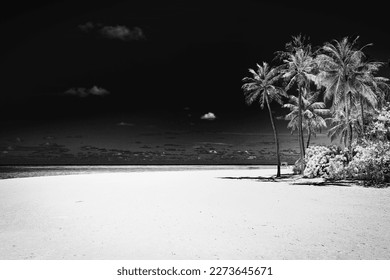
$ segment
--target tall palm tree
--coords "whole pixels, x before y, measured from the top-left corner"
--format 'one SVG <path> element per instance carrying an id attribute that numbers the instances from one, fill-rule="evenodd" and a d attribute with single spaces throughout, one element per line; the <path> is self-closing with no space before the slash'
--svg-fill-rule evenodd
<path id="1" fill-rule="evenodd" d="M 250 69 L 249 70 L 253 77 L 245 77 L 243 80 L 244 84 L 243 84 L 242 88 L 244 92 L 246 103 L 251 104 L 257 101 L 263 110 L 266 105 L 268 110 L 272 127 L 273 129 L 276 147 L 277 163 L 277 173 L 276 177 L 280 177 L 281 173 L 280 168 L 281 163 L 280 160 L 279 141 L 278 134 L 271 108 L 270 103 L 274 101 L 282 105 L 282 97 L 286 95 L 284 91 L 281 87 L 276 86 L 277 81 L 280 79 L 279 72 L 277 68 L 272 68 L 265 62 L 261 65 L 257 64 L 257 71 Z"/>
<path id="2" fill-rule="evenodd" d="M 347 36 L 340 41 L 335 40 L 331 43 L 325 43 L 321 50 L 321 54 L 317 55 L 317 60 L 320 72 L 317 76 L 316 80 L 317 84 L 322 85 L 326 88 L 324 96 L 325 100 L 332 100 L 331 110 L 335 115 L 336 123 L 343 119 L 342 123 L 346 124 L 345 139 L 345 144 L 351 152 L 351 148 L 353 137 L 353 124 L 355 120 L 350 121 L 352 111 L 360 105 L 361 123 L 364 126 L 364 108 L 368 107 L 375 108 L 378 104 L 378 99 L 381 99 L 383 94 L 383 88 L 388 79 L 374 76 L 382 64 L 378 62 L 366 62 L 363 49 L 371 44 L 366 45 L 361 48 L 357 48 L 357 43 L 358 37 L 352 41 Z M 339 114 L 342 109 L 343 114 Z M 335 112 L 339 113 L 338 117 Z"/>
<path id="3" fill-rule="evenodd" d="M 325 103 L 317 101 L 320 92 L 313 93 L 315 94 L 309 96 L 308 91 L 305 90 L 302 96 L 302 108 L 303 128 L 307 129 L 308 140 L 307 138 L 306 148 L 308 148 L 311 140 L 311 135 L 315 137 L 317 132 L 327 127 L 326 120 L 322 117 L 329 115 L 330 110 L 325 108 Z M 299 109 L 299 101 L 297 97 L 290 95 L 290 103 L 284 104 L 283 107 L 290 109 L 290 113 L 285 116 L 285 120 L 289 120 L 288 127 L 293 132 L 298 129 L 299 123 L 298 119 Z"/>
<path id="4" fill-rule="evenodd" d="M 380 107 L 384 101 L 384 97 L 387 92 L 389 88 L 388 83 L 389 79 L 382 77 L 374 76 L 384 64 L 382 62 L 368 61 L 361 61 L 354 72 L 354 76 L 352 80 L 353 82 L 353 88 L 351 89 L 358 98 L 359 102 L 358 100 L 360 111 L 361 127 L 361 131 L 364 135 L 365 129 L 365 110 L 375 109 L 376 105 Z"/>
<path id="5" fill-rule="evenodd" d="M 310 81 L 314 79 L 313 72 L 316 70 L 317 66 L 316 60 L 313 58 L 313 54 L 311 46 L 307 41 L 307 39 L 303 36 L 300 35 L 292 37 L 292 41 L 286 44 L 285 51 L 280 51 L 276 53 L 278 58 L 283 61 L 283 65 L 282 76 L 287 82 L 285 89 L 287 91 L 295 85 L 297 86 L 298 94 L 298 128 L 300 152 L 301 172 L 304 170 L 304 163 L 305 151 L 303 135 L 302 100 L 302 96 L 305 89 L 309 89 L 310 85 Z"/>

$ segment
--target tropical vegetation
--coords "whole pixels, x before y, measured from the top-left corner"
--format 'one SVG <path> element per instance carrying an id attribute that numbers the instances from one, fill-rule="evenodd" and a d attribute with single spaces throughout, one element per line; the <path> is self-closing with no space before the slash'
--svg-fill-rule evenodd
<path id="1" fill-rule="evenodd" d="M 257 65 L 257 71 L 250 69 L 252 77 L 243 79 L 244 83 L 242 87 L 248 105 L 258 101 L 261 108 L 267 106 L 275 138 L 277 162 L 277 178 L 280 174 L 280 162 L 279 141 L 275 123 L 275 114 L 271 111 L 270 102 L 275 101 L 288 111 L 283 117 L 292 133 L 298 131 L 299 157 L 295 164 L 295 171 L 307 177 L 322 177 L 329 180 L 350 179 L 362 180 L 368 184 L 379 184 L 390 181 L 390 117 L 389 92 L 389 79 L 378 75 L 384 63 L 369 59 L 365 53 L 366 48 L 373 44 L 359 46 L 359 37 L 353 38 L 345 37 L 340 40 L 327 41 L 321 46 L 313 48 L 306 37 L 298 35 L 285 45 L 284 50 L 276 52 L 276 60 L 281 63 L 272 67 L 264 61 L 262 65 Z M 331 142 L 339 140 L 339 144 L 328 147 L 310 145 L 312 137 L 326 129 Z"/>

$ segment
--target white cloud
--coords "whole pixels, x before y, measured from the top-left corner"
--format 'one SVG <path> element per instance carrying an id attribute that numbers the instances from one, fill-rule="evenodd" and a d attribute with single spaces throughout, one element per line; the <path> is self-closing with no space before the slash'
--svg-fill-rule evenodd
<path id="1" fill-rule="evenodd" d="M 210 112 L 206 114 L 205 113 L 202 117 L 201 115 L 201 119 L 206 120 L 215 120 L 216 118 L 215 114 L 211 112 Z"/>
<path id="2" fill-rule="evenodd" d="M 88 94 L 85 88 L 71 88 L 64 92 L 64 94 L 69 95 L 71 95 L 81 97 L 87 97 L 88 95 Z"/>
<path id="3" fill-rule="evenodd" d="M 81 97 L 86 97 L 91 95 L 100 96 L 104 96 L 109 94 L 110 92 L 107 90 L 103 88 L 95 86 L 91 87 L 93 88 L 87 89 L 82 87 L 76 88 L 71 88 L 64 92 L 64 94 L 69 95 L 71 95 Z"/>
<path id="4" fill-rule="evenodd" d="M 117 26 L 104 26 L 104 27 L 100 29 L 101 34 L 108 38 L 115 39 L 117 39 L 125 41 L 134 41 L 144 39 L 145 37 L 141 28 L 137 27 L 132 28 L 134 29 L 129 29 L 128 27 L 119 25 Z"/>
<path id="5" fill-rule="evenodd" d="M 95 86 L 93 86 L 90 90 L 89 88 L 89 93 L 92 95 L 101 96 L 108 95 L 109 93 L 109 91 L 103 88 Z"/>
<path id="6" fill-rule="evenodd" d="M 83 32 L 96 32 L 102 35 L 107 38 L 113 39 L 117 39 L 125 41 L 134 41 L 146 39 L 145 38 L 142 28 L 138 27 L 129 28 L 123 25 L 111 26 L 104 26 L 100 23 L 87 22 L 78 26 Z"/>

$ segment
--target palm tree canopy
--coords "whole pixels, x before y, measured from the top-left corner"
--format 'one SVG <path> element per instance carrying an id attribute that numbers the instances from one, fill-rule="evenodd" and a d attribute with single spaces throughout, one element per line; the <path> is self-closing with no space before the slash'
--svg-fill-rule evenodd
<path id="1" fill-rule="evenodd" d="M 377 105 L 378 102 L 383 103 L 386 94 L 388 93 L 389 87 L 388 83 L 389 79 L 383 77 L 375 76 L 375 75 L 380 69 L 384 63 L 381 62 L 369 61 L 362 61 L 357 67 L 356 71 L 354 71 L 352 79 L 353 83 L 352 89 L 353 89 L 355 94 L 362 97 L 366 104 L 371 105 Z"/>
<path id="2" fill-rule="evenodd" d="M 322 117 L 329 115 L 330 110 L 325 108 L 325 103 L 317 101 L 319 92 L 317 92 L 310 96 L 309 95 L 306 90 L 302 96 L 302 107 L 303 127 L 309 130 L 315 135 L 315 132 L 327 127 L 326 120 Z M 285 119 L 291 121 L 288 123 L 288 127 L 294 132 L 298 127 L 298 121 L 299 101 L 298 97 L 290 95 L 290 103 L 284 104 L 282 107 L 290 109 L 290 113 L 285 116 Z"/>
<path id="3" fill-rule="evenodd" d="M 332 142 L 336 140 L 338 138 L 340 138 L 340 143 L 344 143 L 345 147 L 347 145 L 348 137 L 347 133 L 349 124 L 355 132 L 359 133 L 361 129 L 358 119 L 359 117 L 357 111 L 354 111 L 350 117 L 347 121 L 345 114 L 342 110 L 338 110 L 336 114 L 335 114 L 330 118 L 325 119 L 325 121 L 330 122 L 331 127 L 328 131 L 328 138 L 329 136 Z"/>
<path id="4" fill-rule="evenodd" d="M 367 62 L 364 55 L 363 49 L 371 44 L 366 45 L 361 48 L 357 48 L 357 43 L 358 37 L 352 41 L 347 36 L 340 41 L 335 40 L 331 43 L 328 42 L 322 47 L 321 52 L 316 58 L 320 71 L 315 80 L 316 84 L 326 87 L 324 99 L 333 101 L 333 110 L 341 106 L 349 95 L 353 105 L 358 102 L 360 96 L 369 106 L 374 107 L 378 104 L 378 99 L 382 99 L 384 90 L 388 88 L 386 78 L 374 76 L 382 65 L 380 62 Z"/>
<path id="5" fill-rule="evenodd" d="M 317 69 L 317 61 L 313 58 L 313 54 L 311 46 L 307 41 L 307 38 L 301 35 L 291 37 L 292 41 L 286 44 L 285 51 L 280 51 L 276 52 L 276 57 L 280 59 L 284 64 L 282 70 L 281 68 L 282 77 L 287 81 L 286 90 L 288 90 L 295 84 L 299 85 L 297 86 L 307 85 L 310 80 L 314 80 L 316 76 L 312 73 Z"/>
<path id="6" fill-rule="evenodd" d="M 253 77 L 245 77 L 243 80 L 244 84 L 242 87 L 245 95 L 245 99 L 248 104 L 252 104 L 256 101 L 258 101 L 262 109 L 266 102 L 267 97 L 269 102 L 274 101 L 282 105 L 282 97 L 286 96 L 285 92 L 282 88 L 275 85 L 280 78 L 279 69 L 270 67 L 265 61 L 262 65 L 257 64 L 257 71 L 250 69 L 249 70 Z"/>

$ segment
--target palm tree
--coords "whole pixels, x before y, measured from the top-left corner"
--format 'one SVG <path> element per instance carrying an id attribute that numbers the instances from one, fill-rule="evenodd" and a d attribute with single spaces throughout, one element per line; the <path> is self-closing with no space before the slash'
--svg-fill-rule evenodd
<path id="1" fill-rule="evenodd" d="M 349 135 L 348 133 L 349 127 L 358 134 L 362 129 L 359 124 L 358 119 L 359 119 L 357 110 L 353 111 L 348 120 L 347 120 L 345 112 L 341 110 L 334 112 L 332 117 L 325 119 L 330 123 L 332 127 L 328 131 L 328 135 L 332 142 L 338 138 L 340 138 L 340 142 L 347 146 L 348 139 Z"/>
<path id="2" fill-rule="evenodd" d="M 264 109 L 264 105 L 267 106 L 274 135 L 276 147 L 277 161 L 277 173 L 276 177 L 280 177 L 281 174 L 280 169 L 281 161 L 280 163 L 279 141 L 277 129 L 275 125 L 274 118 L 270 105 L 272 101 L 282 104 L 282 96 L 286 96 L 286 95 L 283 89 L 275 85 L 279 78 L 279 72 L 277 68 L 272 68 L 265 62 L 261 65 L 257 64 L 257 71 L 250 69 L 249 70 L 253 77 L 245 77 L 243 80 L 244 84 L 242 88 L 244 92 L 246 103 L 251 104 L 257 101 L 262 109 Z"/>
<path id="3" fill-rule="evenodd" d="M 316 57 L 320 72 L 316 79 L 317 84 L 322 85 L 326 88 L 324 100 L 332 100 L 331 110 L 335 115 L 336 123 L 340 123 L 340 121 L 346 125 L 345 138 L 345 144 L 351 152 L 351 148 L 353 137 L 353 125 L 355 120 L 350 121 L 352 110 L 360 105 L 360 110 L 362 130 L 364 125 L 364 108 L 375 108 L 378 104 L 378 100 L 383 99 L 383 94 L 387 79 L 380 77 L 374 77 L 382 64 L 378 62 L 366 62 L 363 50 L 367 45 L 357 49 L 357 41 L 359 37 L 352 41 L 347 36 L 340 41 L 335 40 L 331 43 L 325 43 L 321 50 L 323 52 Z M 339 114 L 341 109 L 344 114 Z"/>
<path id="4" fill-rule="evenodd" d="M 293 36 L 293 40 L 285 45 L 286 50 L 277 52 L 277 57 L 283 61 L 282 77 L 286 80 L 287 84 L 285 90 L 287 91 L 295 85 L 297 86 L 298 94 L 298 128 L 300 152 L 301 172 L 304 170 L 304 163 L 305 151 L 303 135 L 302 96 L 305 89 L 309 89 L 310 81 L 314 79 L 313 73 L 316 69 L 317 65 L 312 53 L 311 45 L 306 42 L 308 40 L 299 34 L 298 36 Z"/>
<path id="5" fill-rule="evenodd" d="M 316 137 L 316 133 L 327 127 L 326 120 L 322 117 L 330 114 L 330 110 L 325 108 L 325 103 L 317 101 L 320 92 L 316 92 L 312 95 L 309 95 L 307 90 L 304 90 L 304 94 L 302 96 L 302 108 L 303 128 L 306 128 L 308 136 L 306 147 L 308 149 L 310 142 L 312 136 Z M 298 116 L 299 112 L 299 101 L 297 97 L 290 95 L 290 103 L 284 104 L 283 107 L 290 109 L 290 113 L 285 116 L 285 120 L 289 120 L 288 127 L 291 129 L 292 133 L 298 128 L 299 124 L 299 120 Z"/>
<path id="6" fill-rule="evenodd" d="M 384 64 L 380 62 L 370 61 L 361 61 L 354 72 L 354 76 L 352 80 L 353 82 L 353 87 L 352 89 L 359 100 L 360 115 L 361 121 L 361 131 L 364 135 L 365 129 L 365 118 L 364 111 L 366 110 L 375 109 L 376 105 L 380 107 L 384 101 L 384 97 L 390 86 L 386 83 L 389 81 L 387 78 L 374 76 Z"/>
<path id="7" fill-rule="evenodd" d="M 326 122 L 322 115 L 328 115 L 330 109 L 326 109 L 323 107 L 320 108 L 318 108 L 314 109 L 314 112 L 310 111 L 311 115 L 308 119 L 307 129 L 308 131 L 308 136 L 306 148 L 308 148 L 310 144 L 311 136 L 317 137 L 317 132 L 321 132 L 324 128 L 328 127 L 327 126 Z M 323 102 L 324 106 L 326 105 Z"/>

